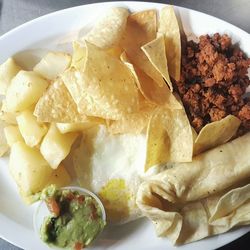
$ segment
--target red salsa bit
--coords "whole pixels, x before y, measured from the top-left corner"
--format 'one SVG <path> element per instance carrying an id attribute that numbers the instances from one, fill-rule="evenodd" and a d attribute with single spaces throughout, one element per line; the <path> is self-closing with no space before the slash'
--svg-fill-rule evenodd
<path id="1" fill-rule="evenodd" d="M 58 204 L 54 198 L 50 197 L 48 199 L 47 197 L 46 203 L 49 210 L 49 211 L 57 217 L 60 215 L 60 208 Z"/>

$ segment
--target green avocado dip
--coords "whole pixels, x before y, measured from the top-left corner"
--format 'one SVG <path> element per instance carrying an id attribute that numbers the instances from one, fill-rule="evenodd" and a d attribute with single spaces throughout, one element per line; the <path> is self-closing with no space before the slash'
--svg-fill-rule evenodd
<path id="1" fill-rule="evenodd" d="M 63 248 L 79 250 L 89 245 L 103 229 L 105 225 L 102 215 L 102 211 L 99 205 L 94 198 L 89 195 L 83 195 L 76 191 L 56 189 L 54 186 L 50 186 L 42 192 L 41 199 L 44 199 L 51 214 L 51 215 L 45 218 L 41 227 L 40 233 L 41 235 L 41 239 L 48 244 Z"/>

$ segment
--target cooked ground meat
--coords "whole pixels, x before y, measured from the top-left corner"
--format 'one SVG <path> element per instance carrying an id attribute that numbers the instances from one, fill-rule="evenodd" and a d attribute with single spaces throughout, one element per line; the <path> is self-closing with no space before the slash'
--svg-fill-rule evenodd
<path id="1" fill-rule="evenodd" d="M 198 132 L 207 124 L 211 122 L 220 120 L 231 113 L 241 119 L 242 123 L 239 134 L 242 134 L 250 130 L 250 99 L 244 97 L 247 88 L 250 84 L 250 81 L 247 72 L 250 65 L 250 59 L 236 46 L 232 46 L 231 38 L 227 35 L 221 35 L 217 33 L 212 36 L 206 35 L 200 36 L 198 44 L 193 41 L 186 42 L 182 54 L 182 62 L 181 77 L 180 81 L 176 83 L 176 88 L 180 95 L 191 123 L 194 128 Z"/>

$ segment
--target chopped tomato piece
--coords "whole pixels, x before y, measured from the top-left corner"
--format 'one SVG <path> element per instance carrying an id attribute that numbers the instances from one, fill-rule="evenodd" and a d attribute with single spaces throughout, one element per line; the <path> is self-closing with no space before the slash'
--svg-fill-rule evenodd
<path id="1" fill-rule="evenodd" d="M 76 241 L 74 248 L 76 250 L 80 250 L 84 248 L 84 247 L 83 243 L 77 242 Z"/>
<path id="2" fill-rule="evenodd" d="M 58 204 L 54 198 L 47 198 L 46 203 L 48 208 L 50 212 L 56 216 L 59 216 L 60 214 L 60 208 Z"/>
<path id="3" fill-rule="evenodd" d="M 91 215 L 91 219 L 92 219 L 94 220 L 98 218 L 97 211 L 95 204 L 91 203 L 93 204 L 90 204 L 91 208 L 91 213 L 92 211 Z"/>
<path id="4" fill-rule="evenodd" d="M 81 204 L 83 203 L 85 199 L 84 195 L 81 195 L 77 197 L 78 202 Z"/>
<path id="5" fill-rule="evenodd" d="M 70 191 L 67 195 L 67 199 L 69 200 L 73 200 L 75 197 L 75 195 L 71 192 Z"/>

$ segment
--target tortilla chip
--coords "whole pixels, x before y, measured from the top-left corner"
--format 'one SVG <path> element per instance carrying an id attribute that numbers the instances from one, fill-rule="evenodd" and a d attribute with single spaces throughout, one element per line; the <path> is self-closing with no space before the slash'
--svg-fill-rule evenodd
<path id="1" fill-rule="evenodd" d="M 149 60 L 155 68 L 162 76 L 166 81 L 171 91 L 173 91 L 173 88 L 168 71 L 168 67 L 166 55 L 165 50 L 165 45 L 164 38 L 163 36 L 159 36 L 159 37 L 155 39 L 143 46 L 142 45 L 142 49 L 148 58 Z"/>
<path id="2" fill-rule="evenodd" d="M 34 114 L 39 122 L 67 122 L 65 123 L 82 122 L 88 120 L 87 116 L 83 114 L 79 114 L 77 107 L 74 101 L 66 87 L 61 79 L 57 79 L 47 90 L 39 100 L 35 107 Z"/>
<path id="3" fill-rule="evenodd" d="M 82 43 L 78 41 L 74 41 L 72 44 L 73 48 L 73 53 L 72 57 L 71 66 L 74 67 L 79 70 L 83 70 L 85 67 L 86 57 L 86 53 L 87 53 L 86 49 Z"/>
<path id="4" fill-rule="evenodd" d="M 123 49 L 121 47 L 117 46 L 115 47 L 113 47 L 109 49 L 106 51 L 109 55 L 118 59 L 120 59 L 120 55 L 123 53 Z"/>
<path id="5" fill-rule="evenodd" d="M 166 7 L 161 9 L 160 14 L 159 26 L 158 35 L 164 35 L 165 41 L 166 56 L 167 58 L 169 72 L 170 76 L 176 80 L 177 81 L 179 81 L 180 77 L 181 61 L 181 43 L 180 32 L 178 22 L 176 17 L 175 14 L 173 6 L 168 6 Z"/>
<path id="6" fill-rule="evenodd" d="M 219 121 L 217 121 L 210 123 L 203 127 L 195 141 L 194 148 L 194 155 L 196 155 L 202 152 L 222 144 L 225 143 L 231 139 L 236 133 L 241 123 L 241 121 L 236 117 L 232 115 L 229 115 Z"/>
<path id="7" fill-rule="evenodd" d="M 119 44 L 121 38 L 126 26 L 127 20 L 127 18 L 129 14 L 127 9 L 119 7 L 115 7 L 117 8 L 112 8 L 108 11 L 106 13 L 95 25 L 91 30 L 84 38 L 84 39 L 93 44 L 101 48 L 106 49 L 113 47 Z"/>
<path id="8" fill-rule="evenodd" d="M 145 102 L 144 101 L 144 105 L 140 108 L 139 112 L 131 114 L 128 115 L 123 117 L 122 119 L 114 121 L 110 121 L 108 124 L 108 129 L 109 133 L 114 134 L 126 134 L 124 133 L 140 134 L 148 125 L 149 120 L 152 113 L 156 106 L 149 103 Z"/>
<path id="9" fill-rule="evenodd" d="M 194 143 L 195 142 L 198 135 L 194 128 L 192 126 L 193 139 Z"/>
<path id="10" fill-rule="evenodd" d="M 134 78 L 130 71 L 127 68 L 121 61 L 109 55 L 105 51 L 100 49 L 94 45 L 86 42 L 87 56 L 84 70 L 80 71 L 72 68 L 64 72 L 62 78 L 65 84 L 78 107 L 78 111 L 83 114 L 91 116 L 102 117 L 100 118 L 115 120 L 120 119 L 125 115 L 138 111 L 139 106 L 138 101 L 138 92 Z"/>
<path id="11" fill-rule="evenodd" d="M 174 163 L 172 168 L 150 177 L 145 182 L 141 184 L 137 194 L 137 204 L 145 217 L 146 215 L 154 224 L 157 235 L 163 237 L 167 237 L 175 244 L 183 244 L 199 240 L 205 237 L 225 232 L 236 226 L 250 224 L 250 215 L 249 211 L 250 207 L 250 189 L 249 185 L 250 171 L 250 160 L 249 156 L 250 144 L 250 133 L 194 157 L 192 162 L 188 163 Z"/>
<path id="12" fill-rule="evenodd" d="M 141 45 L 142 46 L 150 42 L 156 38 L 156 10 L 147 10 L 139 12 L 131 14 L 128 18 L 127 25 L 124 34 L 121 41 L 121 45 L 127 54 L 132 63 L 133 64 L 140 69 L 151 78 L 154 80 L 154 84 L 161 86 L 166 85 L 161 75 L 155 68 L 141 49 Z"/>
<path id="13" fill-rule="evenodd" d="M 181 104 L 171 92 L 166 84 L 165 84 L 161 87 L 157 84 L 148 76 L 142 71 L 131 63 L 128 58 L 125 52 L 121 54 L 121 59 L 124 63 L 129 69 L 134 76 L 137 86 L 141 93 L 145 98 L 147 100 L 152 103 L 160 105 L 166 104 L 167 105 L 171 108 L 176 109 L 181 109 L 183 108 Z"/>
<path id="14" fill-rule="evenodd" d="M 153 114 L 149 123 L 147 134 L 147 153 L 145 166 L 145 170 L 147 170 L 151 167 L 157 164 L 165 163 L 170 162 L 188 162 L 192 161 L 193 149 L 193 136 L 192 129 L 184 109 L 177 110 L 173 110 L 163 106 L 157 108 Z"/>

